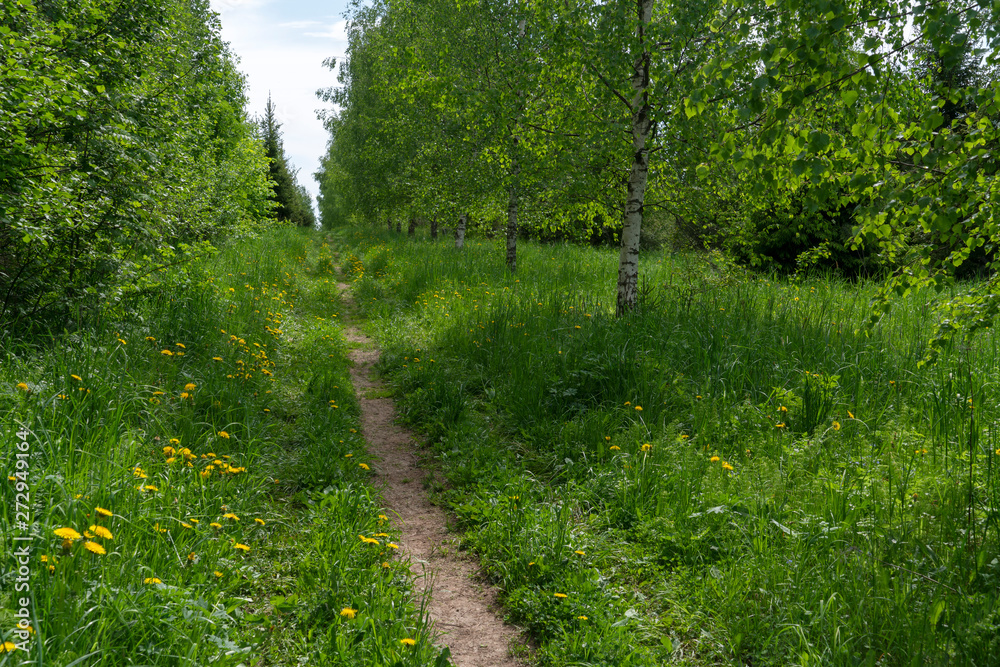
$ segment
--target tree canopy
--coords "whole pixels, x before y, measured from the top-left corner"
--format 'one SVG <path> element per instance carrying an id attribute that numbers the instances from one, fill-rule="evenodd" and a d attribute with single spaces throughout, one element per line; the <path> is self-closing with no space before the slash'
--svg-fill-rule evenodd
<path id="1" fill-rule="evenodd" d="M 325 223 L 353 218 L 375 222 L 400 210 L 476 210 L 475 221 L 498 217 L 519 199 L 523 232 L 582 237 L 596 227 L 611 228 L 636 253 L 642 218 L 666 217 L 700 245 L 746 250 L 748 260 L 768 262 L 758 241 L 763 233 L 794 249 L 792 265 L 824 261 L 840 265 L 850 253 L 867 253 L 869 267 L 895 275 L 898 289 L 946 281 L 970 258 L 996 276 L 999 230 L 994 214 L 996 114 L 1000 93 L 995 77 L 997 11 L 987 3 L 817 0 L 613 0 L 609 2 L 482 0 L 380 0 L 354 6 L 349 15 L 349 48 L 340 72 L 341 86 L 324 94 L 340 108 L 326 117 L 332 138 L 320 174 Z M 990 280 L 955 299 L 952 322 L 989 321 L 1000 308 Z M 636 168 L 649 178 L 639 194 Z M 634 306 L 635 295 L 624 294 L 623 309 Z"/>
<path id="2" fill-rule="evenodd" d="M 143 0 L 125 3 L 102 0 L 12 0 L 0 9 L 0 171 L 0 320 L 13 320 L 26 315 L 67 313 L 138 288 L 154 270 L 223 237 L 256 233 L 271 221 L 266 154 L 245 111 L 244 80 L 219 32 L 219 22 L 206 0 Z"/>

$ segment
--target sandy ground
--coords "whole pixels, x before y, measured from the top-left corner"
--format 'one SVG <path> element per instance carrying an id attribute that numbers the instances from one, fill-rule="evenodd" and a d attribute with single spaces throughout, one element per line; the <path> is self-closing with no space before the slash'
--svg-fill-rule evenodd
<path id="1" fill-rule="evenodd" d="M 352 345 L 349 355 L 353 363 L 352 378 L 362 411 L 362 432 L 375 459 L 372 466 L 377 484 L 381 485 L 386 509 L 394 514 L 394 522 L 401 531 L 400 550 L 411 561 L 411 569 L 417 577 L 418 592 L 430 590 L 429 614 L 438 635 L 437 644 L 450 647 L 453 663 L 458 667 L 513 667 L 524 664 L 512 657 L 508 647 L 521 644 L 518 630 L 502 621 L 495 600 L 495 592 L 477 580 L 477 564 L 456 550 L 454 535 L 448 533 L 446 512 L 431 503 L 422 483 L 429 473 L 420 466 L 413 434 L 395 423 L 395 407 L 391 398 L 367 398 L 382 388 L 372 370 L 380 355 L 368 337 L 349 325 L 344 334 Z M 348 285 L 340 286 L 346 298 Z"/>

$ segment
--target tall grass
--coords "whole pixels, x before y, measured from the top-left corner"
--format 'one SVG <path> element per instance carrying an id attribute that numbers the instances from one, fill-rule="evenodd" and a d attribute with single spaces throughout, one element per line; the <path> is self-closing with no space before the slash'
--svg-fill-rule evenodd
<path id="1" fill-rule="evenodd" d="M 238 665 L 266 659 L 268 664 L 426 664 L 435 658 L 425 614 L 412 594 L 409 571 L 389 543 L 395 533 L 366 482 L 369 474 L 338 316 L 341 306 L 334 285 L 331 248 L 291 229 L 233 246 L 201 264 L 162 273 L 153 286 L 73 333 L 28 341 L 11 331 L 3 342 L 0 372 L 0 433 L 6 481 L 0 483 L 3 579 L 0 597 L 0 641 L 5 643 L 0 665 Z M 28 590 L 16 593 L 17 565 L 13 550 L 30 545 Z M 18 526 L 19 481 L 30 495 L 31 528 Z M 20 430 L 27 430 L 28 464 L 19 471 L 16 456 Z M 17 628 L 21 596 L 30 599 L 30 631 Z"/>
<path id="2" fill-rule="evenodd" d="M 934 324 L 932 298 L 920 293 L 898 301 L 889 315 L 872 328 L 865 327 L 878 285 L 845 283 L 828 276 L 787 280 L 747 274 L 690 255 L 652 254 L 643 257 L 643 304 L 633 315 L 613 317 L 616 256 L 610 251 L 570 246 L 523 244 L 517 276 L 506 273 L 497 244 L 472 242 L 464 249 L 367 232 L 341 235 L 353 255 L 343 266 L 355 276 L 355 292 L 386 350 L 383 366 L 402 394 L 403 414 L 426 430 L 453 488 L 446 494 L 462 521 L 467 537 L 503 590 L 511 613 L 531 628 L 540 642 L 542 664 L 658 664 L 667 660 L 745 664 L 989 664 L 1000 653 L 998 480 L 997 340 L 992 334 L 948 351 L 936 365 L 921 365 Z"/>

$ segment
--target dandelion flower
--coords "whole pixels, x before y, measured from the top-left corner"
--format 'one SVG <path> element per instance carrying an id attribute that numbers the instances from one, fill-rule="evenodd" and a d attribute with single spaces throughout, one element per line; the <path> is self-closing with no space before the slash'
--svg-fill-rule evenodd
<path id="1" fill-rule="evenodd" d="M 631 402 L 627 401 L 624 404 L 625 407 L 631 406 Z"/>
<path id="2" fill-rule="evenodd" d="M 155 337 L 151 336 L 144 337 L 146 341 L 154 342 L 156 341 Z"/>
<path id="3" fill-rule="evenodd" d="M 92 525 L 88 529 L 97 536 L 106 539 L 113 539 L 112 533 L 106 528 L 102 526 Z"/>
<path id="4" fill-rule="evenodd" d="M 163 581 L 156 577 L 148 577 L 144 579 L 143 583 L 151 585 L 156 584 L 161 584 L 162 582 Z"/>
<path id="5" fill-rule="evenodd" d="M 222 572 L 218 571 L 214 571 L 214 575 L 218 578 L 222 578 L 224 575 Z"/>
<path id="6" fill-rule="evenodd" d="M 722 468 L 726 470 L 733 471 L 734 467 L 730 464 L 729 463 L 724 461 L 722 464 Z"/>
<path id="7" fill-rule="evenodd" d="M 110 517 L 114 515 L 111 511 L 101 507 L 96 507 L 95 510 L 99 516 Z"/>
<path id="8" fill-rule="evenodd" d="M 634 409 L 637 411 L 641 412 L 643 410 L 642 406 L 638 405 L 636 405 Z"/>
<path id="9" fill-rule="evenodd" d="M 410 638 L 406 638 L 399 640 L 401 644 L 402 644 L 406 646 L 413 646 L 417 643 L 414 639 Z"/>
<path id="10" fill-rule="evenodd" d="M 238 521 L 240 520 L 238 516 L 233 513 L 230 512 L 223 515 L 223 518 L 226 518 Z"/>
<path id="11" fill-rule="evenodd" d="M 776 428 L 783 428 L 787 425 L 783 422 L 781 422 L 776 424 Z"/>
<path id="12" fill-rule="evenodd" d="M 849 418 L 853 419 L 855 418 L 852 412 L 851 411 L 847 411 Z"/>
<path id="13" fill-rule="evenodd" d="M 616 445 L 612 445 L 609 449 L 612 451 L 620 451 L 620 447 Z"/>
<path id="14" fill-rule="evenodd" d="M 363 463 L 361 463 L 360 462 L 359 467 L 365 470 L 370 470 L 370 468 L 367 464 Z"/>
<path id="15" fill-rule="evenodd" d="M 248 546 L 237 542 L 233 544 L 234 548 L 238 549 L 245 552 L 250 552 L 251 548 Z"/>
<path id="16" fill-rule="evenodd" d="M 68 527 L 64 527 L 53 530 L 55 535 L 66 540 L 76 540 L 82 538 L 81 534 L 72 528 Z"/>
<path id="17" fill-rule="evenodd" d="M 645 452 L 645 451 L 649 451 L 653 448 L 652 447 L 650 443 L 645 443 L 641 446 L 641 450 Z"/>
<path id="18" fill-rule="evenodd" d="M 175 343 L 176 346 L 182 348 L 182 349 L 186 349 L 186 347 L 184 344 L 180 343 Z"/>
<path id="19" fill-rule="evenodd" d="M 567 598 L 568 596 L 567 594 L 561 593 L 554 593 L 554 597 L 561 599 Z"/>
<path id="20" fill-rule="evenodd" d="M 185 391 L 192 391 L 196 389 L 197 385 L 193 383 L 187 383 L 184 388 Z"/>
<path id="21" fill-rule="evenodd" d="M 582 620 L 584 621 L 588 620 L 588 617 L 584 615 L 582 615 L 577 617 L 578 620 Z"/>
<path id="22" fill-rule="evenodd" d="M 14 482 L 18 481 L 16 477 L 12 475 L 8 475 L 8 481 Z"/>
<path id="23" fill-rule="evenodd" d="M 397 549 L 399 548 L 398 545 L 397 545 L 393 543 L 387 543 L 388 548 Z"/>
<path id="24" fill-rule="evenodd" d="M 16 385 L 19 390 L 26 391 L 26 392 L 30 390 L 29 386 L 25 383 L 21 382 Z"/>
<path id="25" fill-rule="evenodd" d="M 230 439 L 230 435 L 225 431 L 218 431 L 218 436 L 225 439 Z"/>
<path id="26" fill-rule="evenodd" d="M 193 529 L 193 526 L 190 524 L 184 522 L 180 522 L 182 527 L 186 528 L 187 529 Z"/>
<path id="27" fill-rule="evenodd" d="M 13 642 L 5 641 L 0 646 L 0 653 L 9 653 L 14 651 L 18 649 L 18 645 Z"/>
<path id="28" fill-rule="evenodd" d="M 209 525 L 213 528 L 217 529 L 221 529 L 222 527 L 221 523 L 213 522 Z"/>
<path id="29" fill-rule="evenodd" d="M 340 611 L 340 616 L 345 617 L 349 619 L 354 619 L 356 615 L 358 610 L 346 607 Z"/>
<path id="30" fill-rule="evenodd" d="M 575 550 L 574 553 L 581 556 L 585 555 L 585 551 L 581 550 Z"/>
<path id="31" fill-rule="evenodd" d="M 224 360 L 220 357 L 213 357 L 212 359 L 215 361 L 222 361 Z"/>
<path id="32" fill-rule="evenodd" d="M 79 376 L 72 373 L 70 377 L 80 382 L 82 382 L 82 377 Z"/>
<path id="33" fill-rule="evenodd" d="M 84 548 L 93 553 L 97 555 L 106 555 L 106 550 L 101 545 L 95 542 L 87 540 L 84 544 Z"/>
<path id="34" fill-rule="evenodd" d="M 835 431 L 839 431 L 841 428 L 840 422 L 835 421 L 832 423 L 832 427 Z"/>
<path id="35" fill-rule="evenodd" d="M 173 356 L 174 354 L 171 350 L 167 349 L 163 349 L 162 351 L 161 349 L 161 354 L 165 356 Z"/>
<path id="36" fill-rule="evenodd" d="M 259 518 L 256 518 L 254 519 L 255 523 L 256 523 L 263 526 L 264 524 L 265 526 L 265 522 L 263 519 Z"/>
<path id="37" fill-rule="evenodd" d="M 713 456 L 710 458 L 710 462 L 714 463 L 719 461 L 721 460 L 719 456 Z"/>
<path id="38" fill-rule="evenodd" d="M 190 394 L 187 392 L 183 392 L 179 395 L 181 399 L 185 399 L 190 398 Z"/>

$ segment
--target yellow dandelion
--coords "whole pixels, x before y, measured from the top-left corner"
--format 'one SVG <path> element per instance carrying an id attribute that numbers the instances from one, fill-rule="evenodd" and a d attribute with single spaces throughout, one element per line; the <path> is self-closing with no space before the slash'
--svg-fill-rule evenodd
<path id="1" fill-rule="evenodd" d="M 568 596 L 567 594 L 561 593 L 554 593 L 554 597 L 561 599 L 567 598 Z"/>
<path id="2" fill-rule="evenodd" d="M 98 515 L 106 517 L 110 517 L 114 515 L 111 511 L 101 507 L 96 507 L 95 510 Z"/>
<path id="3" fill-rule="evenodd" d="M 218 436 L 225 439 L 229 439 L 230 435 L 225 431 L 218 431 Z"/>
<path id="4" fill-rule="evenodd" d="M 255 523 L 256 523 L 263 526 L 264 524 L 265 526 L 265 522 L 263 519 L 259 518 L 256 518 L 254 519 Z"/>
<path id="5" fill-rule="evenodd" d="M 636 405 L 634 409 L 637 411 L 641 412 L 643 408 L 640 405 Z"/>
<path id="6" fill-rule="evenodd" d="M 25 383 L 21 382 L 16 385 L 19 390 L 26 391 L 26 392 L 30 390 L 29 386 Z"/>
<path id="7" fill-rule="evenodd" d="M 161 354 L 167 356 L 173 356 L 174 354 L 171 350 L 167 349 L 163 349 L 162 351 L 161 349 Z"/>
<path id="8" fill-rule="evenodd" d="M 106 555 L 106 550 L 101 545 L 95 542 L 87 540 L 84 544 L 84 548 L 93 553 L 97 555 Z"/>
<path id="9" fill-rule="evenodd" d="M 144 579 L 143 583 L 146 584 L 152 585 L 157 584 L 161 584 L 162 582 L 163 581 L 156 577 L 148 577 Z"/>
<path id="10" fill-rule="evenodd" d="M 390 548 L 394 549 L 398 549 L 399 548 L 398 545 L 397 545 L 393 543 L 387 543 L 386 547 L 387 546 Z"/>
<path id="11" fill-rule="evenodd" d="M 406 638 L 399 640 L 401 644 L 402 644 L 406 646 L 413 646 L 417 643 L 414 639 L 410 638 Z"/>
<path id="12" fill-rule="evenodd" d="M 852 412 L 851 411 L 847 411 L 849 418 L 853 419 L 855 418 Z"/>
<path id="13" fill-rule="evenodd" d="M 612 445 L 609 449 L 612 451 L 620 451 L 621 448 L 620 447 L 616 445 Z"/>
<path id="14" fill-rule="evenodd" d="M 206 479 L 210 477 L 211 475 L 212 470 L 212 466 L 209 466 L 208 469 L 200 471 L 199 474 L 201 478 Z"/>
<path id="15" fill-rule="evenodd" d="M 585 551 L 581 550 L 575 550 L 574 553 L 581 556 L 585 555 Z"/>
<path id="16" fill-rule="evenodd" d="M 721 460 L 719 456 L 713 456 L 710 458 L 710 462 L 714 463 L 719 461 Z"/>
<path id="17" fill-rule="evenodd" d="M 70 377 L 80 382 L 82 382 L 82 377 L 79 376 L 72 373 Z"/>
<path id="18" fill-rule="evenodd" d="M 97 536 L 103 539 L 113 539 L 112 533 L 106 528 L 102 526 L 92 525 L 88 529 Z"/>
<path id="19" fill-rule="evenodd" d="M 180 522 L 181 526 L 187 529 L 193 529 L 193 526 L 189 524 L 184 522 Z"/>
<path id="20" fill-rule="evenodd" d="M 225 513 L 222 518 L 226 518 L 238 521 L 240 520 L 238 516 L 233 513 Z"/>
<path id="21" fill-rule="evenodd" d="M 723 463 L 722 461 L 722 468 L 726 470 L 733 471 L 734 467 L 730 464 L 729 463 L 724 461 Z"/>
<path id="22" fill-rule="evenodd" d="M 183 349 L 186 349 L 186 347 L 184 344 L 180 343 L 175 343 L 175 346 L 179 347 Z"/>
<path id="23" fill-rule="evenodd" d="M 584 615 L 581 615 L 577 617 L 578 620 L 582 620 L 584 621 L 588 620 L 588 617 Z"/>
<path id="24" fill-rule="evenodd" d="M 18 645 L 12 642 L 6 641 L 0 644 L 0 653 L 10 653 L 18 649 Z"/>
<path id="25" fill-rule="evenodd" d="M 783 422 L 781 422 L 776 424 L 776 428 L 785 428 L 786 424 Z"/>
<path id="26" fill-rule="evenodd" d="M 221 523 L 213 522 L 209 525 L 213 528 L 217 529 L 221 529 L 222 527 Z"/>
<path id="27" fill-rule="evenodd" d="M 213 357 L 212 360 L 217 361 L 222 361 L 224 360 L 220 357 Z"/>
<path id="28" fill-rule="evenodd" d="M 187 392 L 183 392 L 180 394 L 180 398 L 182 399 L 186 399 L 190 397 L 190 394 Z"/>
<path id="29" fill-rule="evenodd" d="M 841 425 L 838 421 L 834 421 L 832 424 L 832 428 L 836 431 L 838 431 L 841 429 Z"/>
<path id="30" fill-rule="evenodd" d="M 628 407 L 632 405 L 631 402 L 627 401 L 624 404 L 624 406 Z"/>
<path id="31" fill-rule="evenodd" d="M 224 575 L 222 572 L 218 571 L 214 571 L 214 575 L 218 578 L 222 578 Z"/>
<path id="32" fill-rule="evenodd" d="M 370 470 L 370 468 L 367 464 L 363 463 L 359 463 L 359 467 L 365 470 Z"/>
<path id="33" fill-rule="evenodd" d="M 340 611 L 340 616 L 345 617 L 349 619 L 354 619 L 356 615 L 358 610 L 346 607 Z"/>
<path id="34" fill-rule="evenodd" d="M 184 388 L 185 391 L 192 391 L 196 389 L 197 385 L 193 383 L 187 383 Z"/>
<path id="35" fill-rule="evenodd" d="M 146 341 L 155 342 L 157 342 L 156 341 L 155 337 L 151 336 L 148 336 L 144 338 Z"/>
<path id="36" fill-rule="evenodd" d="M 14 482 L 18 481 L 16 477 L 12 475 L 8 475 L 7 480 L 8 478 L 8 481 Z"/>
<path id="37" fill-rule="evenodd" d="M 59 537 L 65 540 L 76 540 L 82 538 L 81 534 L 72 528 L 68 527 L 63 527 L 54 530 L 54 534 Z"/>
<path id="38" fill-rule="evenodd" d="M 189 561 L 194 561 L 196 558 L 196 553 L 194 552 L 190 552 L 187 557 L 188 562 Z"/>
<path id="39" fill-rule="evenodd" d="M 248 546 L 237 542 L 233 544 L 234 548 L 248 553 L 252 549 Z"/>
<path id="40" fill-rule="evenodd" d="M 650 451 L 652 447 L 650 443 L 645 443 L 641 446 L 641 450 L 645 452 L 646 451 Z"/>

